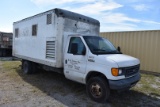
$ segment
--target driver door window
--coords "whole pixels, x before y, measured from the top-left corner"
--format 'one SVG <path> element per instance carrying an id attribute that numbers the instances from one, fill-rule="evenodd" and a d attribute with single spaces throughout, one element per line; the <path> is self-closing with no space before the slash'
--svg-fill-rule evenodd
<path id="1" fill-rule="evenodd" d="M 68 53 L 71 53 L 72 54 L 71 48 L 72 50 L 72 44 L 77 44 L 77 46 L 78 44 L 77 49 L 78 47 L 76 55 L 83 55 L 84 49 L 85 51 L 85 46 L 82 41 L 80 37 L 71 37 L 69 45 Z"/>

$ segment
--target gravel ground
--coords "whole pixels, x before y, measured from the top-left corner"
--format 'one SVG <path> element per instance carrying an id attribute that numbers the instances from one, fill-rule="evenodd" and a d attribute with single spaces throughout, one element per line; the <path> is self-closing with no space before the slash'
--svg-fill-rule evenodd
<path id="1" fill-rule="evenodd" d="M 13 61 L 1 62 L 0 60 L 0 107 L 67 107 L 120 107 L 138 107 L 136 106 L 143 107 L 160 107 L 160 94 L 159 94 L 152 92 L 145 93 L 145 92 L 137 90 L 138 89 L 144 85 L 140 83 L 137 86 L 129 91 L 121 93 L 113 92 L 111 94 L 109 101 L 104 104 L 101 104 L 91 101 L 86 94 L 86 90 L 84 85 L 68 80 L 62 75 L 56 73 L 50 72 L 41 71 L 38 73 L 31 75 L 26 75 L 22 73 L 20 65 L 21 63 L 18 61 Z M 159 85 L 160 81 L 159 77 L 155 77 L 158 84 L 158 86 L 153 85 L 153 87 L 156 87 L 158 91 L 160 89 Z"/>
<path id="2" fill-rule="evenodd" d="M 85 86 L 81 84 L 76 83 L 66 79 L 65 78 L 64 76 L 56 73 L 42 71 L 36 74 L 31 75 L 27 75 L 23 74 L 19 66 L 20 62 L 15 61 L 10 63 L 6 66 L 10 66 L 5 69 L 2 66 L 2 62 L 0 62 L 0 107 L 66 107 L 64 106 L 71 107 L 75 106 L 83 107 L 87 106 L 90 107 L 94 106 L 92 107 L 100 106 L 98 107 L 105 106 L 111 106 L 108 104 L 99 104 L 92 101 L 87 97 L 85 90 Z"/>

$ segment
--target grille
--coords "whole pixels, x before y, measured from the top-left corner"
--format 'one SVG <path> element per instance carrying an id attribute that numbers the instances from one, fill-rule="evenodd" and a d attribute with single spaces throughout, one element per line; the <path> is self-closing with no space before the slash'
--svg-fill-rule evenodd
<path id="1" fill-rule="evenodd" d="M 129 68 L 124 68 L 125 70 L 125 76 L 128 77 L 133 75 L 139 72 L 140 66 L 141 65 L 135 65 L 137 66 L 127 67 Z"/>
<path id="2" fill-rule="evenodd" d="M 55 41 L 47 41 L 46 44 L 46 58 L 49 59 L 55 59 Z"/>

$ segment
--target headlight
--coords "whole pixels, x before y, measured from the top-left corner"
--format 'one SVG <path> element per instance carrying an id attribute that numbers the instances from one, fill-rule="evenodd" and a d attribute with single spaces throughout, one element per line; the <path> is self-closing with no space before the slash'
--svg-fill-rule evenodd
<path id="1" fill-rule="evenodd" d="M 122 69 L 119 69 L 119 75 L 122 75 Z"/>
<path id="2" fill-rule="evenodd" d="M 113 76 L 118 76 L 122 75 L 123 71 L 122 73 L 122 69 L 114 68 L 113 69 L 112 67 L 111 72 Z"/>

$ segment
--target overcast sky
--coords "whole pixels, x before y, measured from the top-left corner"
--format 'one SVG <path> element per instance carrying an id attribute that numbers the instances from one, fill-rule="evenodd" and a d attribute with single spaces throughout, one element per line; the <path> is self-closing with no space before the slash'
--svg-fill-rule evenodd
<path id="1" fill-rule="evenodd" d="M 0 0 L 0 31 L 11 32 L 12 32 L 12 28 L 13 22 L 14 22 L 39 13 L 44 12 L 51 9 L 58 8 L 67 9 L 67 10 L 79 13 L 99 20 L 101 24 L 100 30 L 101 32 L 120 31 L 124 31 L 145 30 L 160 30 L 160 0 Z"/>

